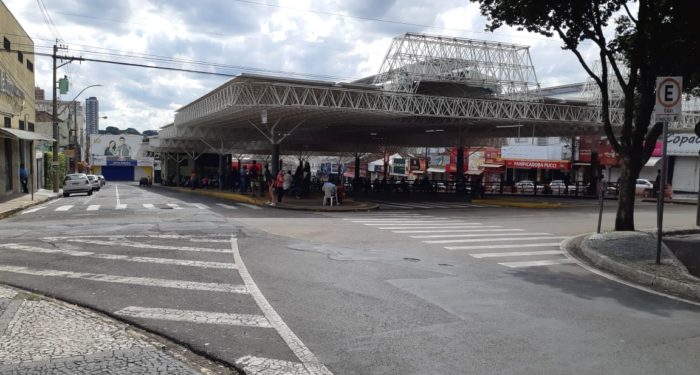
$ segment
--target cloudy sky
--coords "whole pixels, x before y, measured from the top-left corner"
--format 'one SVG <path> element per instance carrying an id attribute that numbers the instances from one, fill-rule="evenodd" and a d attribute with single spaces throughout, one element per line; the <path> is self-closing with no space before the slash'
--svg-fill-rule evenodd
<path id="1" fill-rule="evenodd" d="M 586 75 L 570 52 L 561 50 L 560 41 L 505 28 L 490 33 L 484 32 L 485 18 L 479 14 L 478 5 L 464 0 L 185 0 L 3 0 L 33 39 L 36 52 L 50 53 L 54 40 L 59 36 L 67 47 L 66 54 L 98 59 L 183 68 L 233 74 L 252 72 L 263 74 L 294 74 L 298 77 L 339 81 L 348 81 L 377 73 L 392 38 L 406 32 L 419 32 L 531 45 L 530 52 L 542 87 L 584 81 Z M 61 98 L 69 101 L 85 86 L 98 83 L 105 86 L 88 89 L 81 97 L 96 96 L 100 102 L 100 114 L 110 117 L 101 121 L 100 126 L 133 127 L 140 130 L 156 129 L 174 120 L 174 111 L 231 78 L 124 66 L 92 62 L 74 63 L 59 70 L 59 76 L 68 75 L 73 88 Z M 50 97 L 51 77 L 51 58 L 37 56 L 35 60 L 36 85 L 45 89 Z M 40 1 L 44 4 L 55 28 L 52 32 L 40 10 Z M 592 49 L 586 53 L 591 62 L 595 57 Z"/>

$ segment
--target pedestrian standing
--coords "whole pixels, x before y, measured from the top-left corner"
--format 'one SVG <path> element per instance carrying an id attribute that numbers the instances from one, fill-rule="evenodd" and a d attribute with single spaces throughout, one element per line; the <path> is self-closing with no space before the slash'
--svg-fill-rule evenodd
<path id="1" fill-rule="evenodd" d="M 292 186 L 293 177 L 292 176 L 291 170 L 288 170 L 286 174 L 284 176 L 283 190 L 285 195 L 288 195 Z"/>
<path id="2" fill-rule="evenodd" d="M 309 162 L 306 162 L 304 166 L 303 173 L 302 189 L 303 193 L 302 194 L 303 196 L 307 196 L 310 192 L 311 180 L 311 173 L 310 166 Z"/>
<path id="3" fill-rule="evenodd" d="M 26 194 L 29 193 L 28 186 L 28 173 L 26 169 L 24 164 L 20 164 L 20 172 L 19 170 L 20 175 L 20 179 L 22 187 L 22 191 Z"/>
<path id="4" fill-rule="evenodd" d="M 247 192 L 247 184 L 248 174 L 247 167 L 245 166 L 244 165 L 240 171 L 240 180 L 239 185 L 240 189 L 239 190 L 240 194 L 246 194 Z"/>
<path id="5" fill-rule="evenodd" d="M 277 202 L 281 204 L 284 193 L 284 186 L 285 180 L 284 171 L 280 170 L 276 178 L 275 183 L 275 190 L 277 197 Z"/>

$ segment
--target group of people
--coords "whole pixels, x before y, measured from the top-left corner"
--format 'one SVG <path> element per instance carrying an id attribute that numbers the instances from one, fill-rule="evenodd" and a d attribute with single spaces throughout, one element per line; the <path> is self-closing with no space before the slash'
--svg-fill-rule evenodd
<path id="1" fill-rule="evenodd" d="M 291 170 L 280 170 L 276 176 L 272 176 L 269 165 L 265 164 L 261 171 L 259 171 L 259 165 L 254 159 L 250 166 L 243 165 L 240 170 L 234 169 L 233 173 L 239 177 L 237 183 L 231 186 L 232 192 L 237 190 L 242 194 L 248 194 L 268 197 L 268 204 L 273 205 L 282 202 L 283 196 L 293 194 L 295 197 L 300 198 L 308 195 L 310 191 L 311 181 L 311 168 L 308 162 L 303 165 L 298 166 L 294 175 Z"/>

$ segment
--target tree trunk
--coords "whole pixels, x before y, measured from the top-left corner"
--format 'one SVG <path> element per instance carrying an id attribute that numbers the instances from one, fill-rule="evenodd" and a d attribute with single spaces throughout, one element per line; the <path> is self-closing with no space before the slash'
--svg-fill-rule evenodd
<path id="1" fill-rule="evenodd" d="M 636 181 L 639 175 L 640 168 L 632 163 L 628 161 L 623 160 L 624 165 L 621 171 L 618 188 L 618 206 L 616 215 L 615 226 L 615 231 L 635 231 L 634 220 L 635 192 L 636 188 Z"/>

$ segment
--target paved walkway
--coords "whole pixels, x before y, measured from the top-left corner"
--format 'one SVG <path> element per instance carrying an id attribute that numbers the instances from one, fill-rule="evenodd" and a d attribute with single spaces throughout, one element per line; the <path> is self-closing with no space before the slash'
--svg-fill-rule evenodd
<path id="1" fill-rule="evenodd" d="M 167 342 L 158 341 L 152 337 L 139 333 L 125 324 L 108 319 L 91 311 L 0 285 L 0 374 L 183 374 L 235 374 L 235 372 L 189 354 L 182 348 Z"/>
<path id="2" fill-rule="evenodd" d="M 8 196 L 0 198 L 0 219 L 7 217 L 32 206 L 37 205 L 46 201 L 57 197 L 61 195 L 62 191 L 55 193 L 49 190 L 41 189 L 34 193 L 33 201 L 31 194 L 12 194 Z"/>

